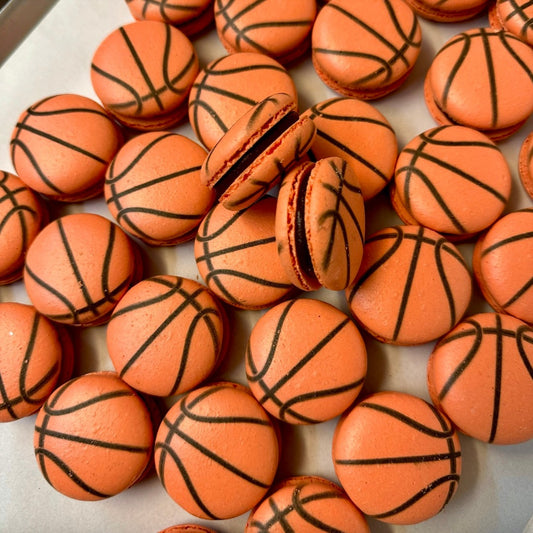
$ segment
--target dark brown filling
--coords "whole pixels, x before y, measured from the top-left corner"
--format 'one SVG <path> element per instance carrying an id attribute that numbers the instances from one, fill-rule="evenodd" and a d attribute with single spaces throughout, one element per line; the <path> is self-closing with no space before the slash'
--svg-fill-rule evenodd
<path id="1" fill-rule="evenodd" d="M 213 188 L 219 198 L 230 186 L 258 157 L 285 132 L 288 128 L 299 120 L 299 114 L 295 111 L 291 111 L 275 124 L 248 149 L 245 152 L 221 177 L 215 184 Z"/>
<path id="2" fill-rule="evenodd" d="M 312 167 L 305 170 L 302 174 L 296 193 L 297 197 L 296 202 L 295 225 L 295 244 L 297 265 L 306 278 L 316 279 L 308 245 L 305 223 L 305 209 L 308 183 Z"/>

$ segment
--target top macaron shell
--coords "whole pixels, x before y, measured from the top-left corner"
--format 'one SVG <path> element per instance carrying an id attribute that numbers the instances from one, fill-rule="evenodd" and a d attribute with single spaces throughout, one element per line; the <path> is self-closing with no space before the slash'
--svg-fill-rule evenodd
<path id="1" fill-rule="evenodd" d="M 310 34 L 317 11 L 316 0 L 300 0 L 296 2 L 288 2 L 284 0 L 264 0 L 252 3 L 248 0 L 215 0 L 215 23 L 219 37 L 223 45 L 230 53 L 239 52 L 258 52 L 275 58 L 284 64 L 301 55 L 308 47 L 310 43 Z"/>
<path id="2" fill-rule="evenodd" d="M 533 49 L 511 33 L 485 28 L 474 28 L 458 34 L 447 41 L 436 54 L 426 76 L 425 89 L 426 102 L 430 111 L 438 123 L 443 124 L 455 123 L 481 130 L 493 140 L 500 140 L 509 136 L 533 113 Z"/>
<path id="3" fill-rule="evenodd" d="M 91 69 L 91 79 L 94 90 L 106 109 L 124 124 L 132 128 L 154 130 L 173 126 L 186 114 L 187 99 L 190 89 L 199 69 L 198 59 L 192 43 L 181 31 L 165 23 L 154 21 L 137 21 L 120 27 L 109 34 L 100 44 L 93 55 Z"/>
<path id="4" fill-rule="evenodd" d="M 533 4 L 528 0 L 493 0 L 489 10 L 489 22 L 491 26 L 497 29 L 503 29 L 515 35 L 528 44 L 533 46 Z"/>
<path id="5" fill-rule="evenodd" d="M 209 153 L 202 166 L 201 173 L 202 182 L 216 191 L 220 203 L 229 210 L 240 210 L 249 206 L 277 184 L 283 172 L 303 155 L 312 142 L 315 134 L 314 123 L 307 117 L 298 118 L 295 103 L 289 95 L 281 93 L 267 98 L 249 110 L 234 124 Z"/>
<path id="6" fill-rule="evenodd" d="M 285 178 L 280 188 L 276 213 L 276 235 L 280 260 L 293 284 L 303 290 L 316 290 L 322 286 L 332 290 L 343 290 L 352 282 L 356 275 L 362 259 L 365 230 L 365 212 L 363 199 L 357 178 L 352 168 L 340 157 L 323 158 L 316 163 L 306 162 L 294 168 Z"/>
<path id="7" fill-rule="evenodd" d="M 317 16 L 312 33 L 312 57 L 315 70 L 325 83 L 339 93 L 366 99 L 380 98 L 398 88 L 410 72 L 419 55 L 422 36 L 418 21 L 412 9 L 402 0 L 332 0 L 321 9 Z"/>

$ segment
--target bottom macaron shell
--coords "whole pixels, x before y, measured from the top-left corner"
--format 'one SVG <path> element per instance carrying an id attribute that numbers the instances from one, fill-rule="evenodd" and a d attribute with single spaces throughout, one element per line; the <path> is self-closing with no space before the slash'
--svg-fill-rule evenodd
<path id="1" fill-rule="evenodd" d="M 205 527 L 197 525 L 191 524 L 184 524 L 180 525 L 171 526 L 160 531 L 159 533 L 216 533 L 216 531 L 212 529 Z"/>
<path id="2" fill-rule="evenodd" d="M 522 185 L 529 196 L 533 199 L 533 132 L 526 137 L 521 146 L 519 157 L 519 175 Z"/>
<path id="3" fill-rule="evenodd" d="M 321 531 L 351 533 L 369 533 L 370 530 L 364 516 L 350 500 L 340 486 L 324 478 L 317 476 L 296 476 L 285 479 L 273 488 L 269 495 L 251 512 L 245 527 L 245 533 L 259 533 L 267 531 L 291 531 L 295 532 L 316 531 Z"/>
<path id="4" fill-rule="evenodd" d="M 437 514 L 445 507 L 457 489 L 461 471 L 461 447 L 457 433 L 448 419 L 434 407 L 420 398 L 402 392 L 384 391 L 368 396 L 339 421 L 334 433 L 332 453 L 336 473 L 342 486 L 356 506 L 364 513 L 380 521 L 396 524 L 414 524 L 424 521 Z"/>
<path id="5" fill-rule="evenodd" d="M 437 22 L 443 22 L 450 23 L 463 21 L 472 18 L 483 11 L 488 4 L 488 0 L 455 0 L 442 2 L 438 0 L 405 0 L 415 11 L 418 14 L 424 18 Z"/>
<path id="6" fill-rule="evenodd" d="M 188 512 L 197 517 L 211 519 L 223 519 L 235 517 L 252 509 L 264 496 L 274 479 L 278 464 L 280 451 L 277 432 L 267 414 L 244 386 L 228 382 L 219 382 L 196 389 L 182 397 L 167 413 L 161 424 L 156 437 L 154 459 L 158 476 L 169 496 Z"/>

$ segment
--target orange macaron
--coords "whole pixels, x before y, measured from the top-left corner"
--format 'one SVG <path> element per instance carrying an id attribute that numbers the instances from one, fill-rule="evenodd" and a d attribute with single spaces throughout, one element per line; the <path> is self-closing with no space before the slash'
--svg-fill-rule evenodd
<path id="1" fill-rule="evenodd" d="M 141 130 L 161 130 L 173 127 L 186 116 L 188 94 L 199 69 L 198 57 L 192 43 L 184 33 L 171 25 L 157 21 L 145 20 L 130 23 L 120 27 L 110 33 L 98 46 L 93 55 L 90 74 L 93 88 L 104 107 L 121 123 L 131 128 Z"/>
<path id="2" fill-rule="evenodd" d="M 16 302 L 0 302 L 0 342 L 2 346 L 0 353 L 0 380 L 2 392 L 2 399 L 0 403 L 0 422 L 7 422 L 25 417 L 37 411 L 56 387 L 71 377 L 73 362 L 73 348 L 71 339 L 65 329 L 49 320 L 35 310 L 33 306 Z"/>
<path id="3" fill-rule="evenodd" d="M 228 209 L 240 210 L 249 206 L 276 185 L 288 169 L 304 156 L 314 138 L 316 129 L 311 119 L 299 115 L 296 108 L 296 103 L 288 93 L 277 93 L 266 98 L 247 111 L 242 117 L 238 119 L 210 151 L 202 166 L 200 176 L 203 183 L 214 190 L 220 203 Z"/>
<path id="4" fill-rule="evenodd" d="M 433 341 L 445 334 L 459 322 L 470 303 L 472 292 L 472 277 L 465 260 L 458 248 L 439 233 L 419 225 L 385 227 L 366 238 L 361 267 L 354 282 L 345 292 L 349 307 L 355 318 L 369 333 L 382 342 L 401 345 L 414 345 Z"/>
<path id="5" fill-rule="evenodd" d="M 0 285 L 9 284 L 21 278 L 27 249 L 48 220 L 48 209 L 42 198 L 28 187 L 16 176 L 8 172 L 0 171 Z"/>
<path id="6" fill-rule="evenodd" d="M 168 275 L 160 275 L 144 279 L 129 289 L 114 309 L 106 331 L 106 343 L 111 360 L 120 377 L 136 390 L 155 396 L 168 396 L 183 393 L 197 386 L 208 377 L 219 364 L 223 357 L 228 340 L 227 319 L 221 303 L 205 286 L 191 279 Z"/>
<path id="7" fill-rule="evenodd" d="M 339 485 L 323 477 L 311 475 L 302 475 L 287 478 L 278 483 L 264 500 L 251 512 L 245 527 L 245 533 L 261 533 L 267 531 L 273 532 L 278 531 L 310 532 L 321 531 L 351 533 L 370 533 L 370 529 L 364 516 L 348 497 Z"/>
<path id="8" fill-rule="evenodd" d="M 144 472 L 151 458 L 153 443 L 153 429 L 149 411 L 141 397 L 113 372 L 100 371 L 87 374 L 71 379 L 52 393 L 40 410 L 35 421 L 34 444 L 36 460 L 43 477 L 57 491 L 73 499 L 89 501 L 105 499 L 124 491 L 136 482 Z"/>
<path id="9" fill-rule="evenodd" d="M 293 168 L 284 178 L 278 193 L 276 216 L 276 236 L 279 258 L 292 283 L 301 290 L 314 290 L 323 287 L 333 290 L 343 290 L 353 282 L 362 261 L 365 232 L 365 209 L 363 195 L 355 172 L 346 161 L 338 157 L 329 157 L 314 162 L 305 162 Z"/>
<path id="10" fill-rule="evenodd" d="M 312 59 L 315 70 L 325 84 L 340 94 L 365 99 L 375 99 L 380 98 L 396 90 L 404 83 L 414 67 L 420 53 L 422 38 L 421 28 L 414 12 L 404 0 L 331 0 L 321 8 L 317 16 L 312 31 Z"/>
<path id="11" fill-rule="evenodd" d="M 487 301 L 495 311 L 511 315 L 533 325 L 533 275 L 532 268 L 533 246 L 533 208 L 525 208 L 520 210 L 508 213 L 492 225 L 487 231 L 480 235 L 475 245 L 472 260 L 474 274 L 483 295 Z"/>
<path id="12" fill-rule="evenodd" d="M 223 45 L 230 53 L 241 52 L 258 52 L 275 58 L 283 64 L 293 61 L 309 49 L 311 31 L 317 12 L 316 0 L 300 0 L 296 2 L 287 2 L 283 0 L 266 0 L 251 3 L 247 0 L 215 0 L 214 4 L 215 22 L 217 33 Z"/>
<path id="13" fill-rule="evenodd" d="M 434 404 L 447 415 L 460 431 L 484 442 L 498 444 L 516 444 L 533 438 L 533 382 L 532 378 L 533 358 L 533 327 L 511 316 L 497 313 L 481 313 L 466 318 L 437 343 L 430 356 L 427 369 L 428 390 Z"/>
<path id="14" fill-rule="evenodd" d="M 272 415 L 285 422 L 293 424 L 306 424 L 323 422 L 339 415 L 353 403 L 361 389 L 366 375 L 367 363 L 366 347 L 358 328 L 349 316 L 332 305 L 316 299 L 300 298 L 281 303 L 269 309 L 253 326 L 246 349 L 246 375 L 250 389 L 262 406 Z"/>
<path id="15" fill-rule="evenodd" d="M 527 194 L 533 199 L 533 131 L 523 141 L 519 152 L 518 167 L 518 173 L 522 184 Z"/>
<path id="16" fill-rule="evenodd" d="M 189 513 L 200 518 L 215 519 L 233 518 L 251 510 L 264 496 L 273 482 L 279 461 L 280 447 L 277 431 L 269 417 L 246 387 L 232 382 L 217 382 L 194 390 L 184 395 L 172 406 L 163 419 L 156 436 L 154 450 L 154 459 L 158 476 L 163 486 L 171 498 Z"/>
<path id="17" fill-rule="evenodd" d="M 104 196 L 110 212 L 117 222 L 126 232 L 152 246 L 171 246 L 194 238 L 198 225 L 215 200 L 214 193 L 200 181 L 200 169 L 207 155 L 205 149 L 189 138 L 172 132 L 146 132 L 132 138 L 121 148 L 107 169 L 104 187 Z"/>
<path id="18" fill-rule="evenodd" d="M 473 28 L 454 36 L 443 45 L 434 57 L 425 79 L 424 93 L 427 106 L 432 116 L 438 124 L 458 124 L 480 130 L 493 140 L 498 141 L 507 138 L 517 131 L 533 112 L 533 49 L 513 34 L 488 28 Z"/>
<path id="19" fill-rule="evenodd" d="M 436 22 L 453 23 L 469 19 L 481 13 L 487 6 L 490 0 L 405 0 L 416 13 L 422 17 Z"/>
<path id="20" fill-rule="evenodd" d="M 236 52 L 215 59 L 207 64 L 198 74 L 190 91 L 188 105 L 189 122 L 198 140 L 209 150 L 213 147 L 234 123 L 251 108 L 272 94 L 283 93 L 289 94 L 297 105 L 298 95 L 293 79 L 287 70 L 275 59 L 260 53 L 252 52 Z"/>
<path id="21" fill-rule="evenodd" d="M 69 202 L 82 201 L 102 193 L 106 168 L 122 144 L 123 140 L 122 131 L 100 104 L 84 96 L 73 94 L 58 94 L 40 100 L 29 107 L 21 114 L 13 130 L 11 140 L 11 159 L 18 175 L 30 188 L 54 200 Z"/>
<path id="22" fill-rule="evenodd" d="M 533 46 L 533 6 L 529 0 L 491 0 L 488 13 L 488 17 L 491 27 L 498 29 L 502 29 L 515 35 L 528 44 Z"/>
<path id="23" fill-rule="evenodd" d="M 194 524 L 182 524 L 178 525 L 171 526 L 160 531 L 159 533 L 217 533 L 214 529 L 209 528 Z"/>
<path id="24" fill-rule="evenodd" d="M 511 195 L 512 177 L 506 158 L 496 144 L 484 134 L 474 129 L 456 125 L 448 125 L 430 129 L 418 135 L 406 144 L 398 156 L 391 194 L 392 205 L 401 219 L 406 223 L 423 225 L 444 235 L 451 240 L 462 240 L 476 235 L 496 221 L 507 206 Z"/>
<path id="25" fill-rule="evenodd" d="M 31 302 L 40 313 L 55 321 L 72 325 L 88 326 L 106 322 L 115 306 L 128 289 L 141 276 L 142 268 L 138 249 L 121 228 L 102 216 L 91 213 L 76 213 L 59 217 L 46 226 L 33 241 L 27 253 L 24 271 L 24 284 Z"/>
<path id="26" fill-rule="evenodd" d="M 275 232 L 276 199 L 267 194 L 250 207 L 240 211 L 230 211 L 221 204 L 216 204 L 205 217 L 200 225 L 195 240 L 194 248 L 195 258 L 199 273 L 210 290 L 225 303 L 240 309 L 261 309 L 269 307 L 288 297 L 295 290 L 278 256 Z"/>
<path id="27" fill-rule="evenodd" d="M 461 446 L 456 430 L 446 416 L 421 398 L 406 393 L 393 391 L 381 391 L 370 395 L 360 402 L 339 421 L 333 437 L 332 454 L 335 470 L 341 485 L 355 505 L 365 514 L 380 521 L 395 524 L 416 524 L 435 516 L 447 505 L 457 489 L 461 472 Z"/>

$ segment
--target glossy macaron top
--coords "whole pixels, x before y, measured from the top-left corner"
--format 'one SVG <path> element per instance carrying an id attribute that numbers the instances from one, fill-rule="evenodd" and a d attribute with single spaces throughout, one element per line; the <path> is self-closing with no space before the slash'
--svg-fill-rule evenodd
<path id="1" fill-rule="evenodd" d="M 204 519 L 218 519 L 233 518 L 251 510 L 264 496 L 274 480 L 280 456 L 280 445 L 276 428 L 266 412 L 244 386 L 233 382 L 216 382 L 193 390 L 179 398 L 166 414 L 157 432 L 154 451 L 154 460 L 158 476 L 170 497 L 189 513 Z"/>
<path id="2" fill-rule="evenodd" d="M 0 171 L 0 285 L 7 284 L 17 280 L 21 277 L 26 253 L 30 245 L 48 219 L 48 211 L 46 205 L 38 195 L 28 187 L 15 175 L 5 171 Z"/>
<path id="3" fill-rule="evenodd" d="M 110 212 L 122 228 L 130 234 L 153 246 L 169 246 L 192 239 L 200 222 L 215 200 L 213 192 L 200 181 L 200 169 L 207 155 L 205 149 L 194 141 L 183 135 L 170 132 L 147 132 L 133 137 L 119 151 L 107 169 L 104 190 L 105 199 Z"/>
<path id="4" fill-rule="evenodd" d="M 457 247 L 435 231 L 416 225 L 386 227 L 368 236 L 365 242 L 362 263 L 355 281 L 345 292 L 351 310 L 357 321 L 372 335 L 383 342 L 402 345 L 413 345 L 433 341 L 445 334 L 459 322 L 469 305 L 472 293 L 472 279 L 466 261 Z"/>
<path id="5" fill-rule="evenodd" d="M 516 444 L 533 438 L 533 381 L 532 377 L 533 357 L 533 327 L 509 315 L 497 313 L 480 313 L 466 318 L 437 343 L 430 356 L 427 369 L 428 389 L 433 403 L 450 418 L 460 431 L 484 442 L 498 444 Z"/>
<path id="6" fill-rule="evenodd" d="M 475 245 L 473 257 L 473 267 L 475 276 L 485 298 L 494 310 L 512 315 L 528 323 L 533 325 L 533 208 L 525 208 L 520 210 L 510 212 L 498 220 L 485 232 L 480 236 Z"/>
<path id="7" fill-rule="evenodd" d="M 503 29 L 515 35 L 530 45 L 533 45 L 533 4 L 528 0 L 493 0 L 489 9 L 489 22 L 491 26 L 497 29 Z"/>
<path id="8" fill-rule="evenodd" d="M 409 5 L 414 9 L 416 13 L 424 18 L 438 22 L 448 22 L 450 23 L 462 21 L 473 17 L 482 12 L 486 7 L 489 2 L 488 0 L 406 0 Z"/>
<path id="9" fill-rule="evenodd" d="M 252 52 L 236 52 L 212 60 L 199 72 L 190 91 L 188 106 L 189 121 L 197 138 L 208 150 L 212 148 L 235 122 L 251 108 L 259 102 L 273 94 L 282 93 L 289 94 L 297 105 L 298 97 L 295 85 L 288 71 L 275 59 L 260 53 Z"/>
<path id="10" fill-rule="evenodd" d="M 66 202 L 81 201 L 101 194 L 106 168 L 122 144 L 123 136 L 118 126 L 98 103 L 87 97 L 75 94 L 58 94 L 37 101 L 22 112 L 13 130 L 10 145 L 12 163 L 19 177 L 32 189 L 52 199 Z"/>
<path id="11" fill-rule="evenodd" d="M 369 103 L 356 98 L 343 96 L 328 98 L 308 108 L 302 115 L 312 119 L 316 128 L 316 136 L 309 150 L 309 157 L 315 160 L 335 156 L 345 159 L 357 174 L 364 200 L 372 198 L 385 188 L 393 177 L 395 160 L 398 154 L 398 144 L 395 132 L 386 117 L 375 107 Z"/>
<path id="12" fill-rule="evenodd" d="M 43 228 L 31 245 L 27 253 L 24 271 L 24 281 L 26 290 L 31 301 L 37 310 L 52 320 L 73 325 L 91 325 L 105 321 L 119 300 L 139 275 L 142 267 L 134 245 L 120 227 L 102 216 L 91 213 L 75 213 L 59 217 Z"/>
<path id="13" fill-rule="evenodd" d="M 298 57 L 305 52 L 310 44 L 310 34 L 317 11 L 316 0 L 300 0 L 296 2 L 287 2 L 283 0 L 266 0 L 251 3 L 247 0 L 215 0 L 214 4 L 215 20 L 216 29 L 220 39 L 225 48 L 231 53 L 238 52 L 258 52 L 275 58 L 282 63 L 286 63 Z"/>
<path id="14" fill-rule="evenodd" d="M 458 487 L 462 468 L 461 445 L 457 432 L 450 420 L 431 404 L 416 396 L 403 392 L 386 390 L 371 394 L 355 405 L 337 424 L 333 438 L 332 455 L 336 474 L 343 488 L 354 503 L 365 514 L 380 521 L 396 524 L 416 524 L 436 515 L 448 504 Z"/>
<path id="15" fill-rule="evenodd" d="M 279 191 L 276 213 L 276 236 L 280 260 L 293 284 L 303 290 L 315 290 L 322 286 L 332 290 L 342 290 L 352 283 L 361 264 L 365 233 L 365 212 L 364 201 L 356 174 L 346 161 L 338 157 L 319 159 L 316 163 L 305 162 L 293 168 L 284 179 Z"/>
<path id="16" fill-rule="evenodd" d="M 529 117 L 533 110 L 533 49 L 511 33 L 487 28 L 472 28 L 454 36 L 445 43 L 436 54 L 426 75 L 425 88 L 426 102 L 430 111 L 438 123 L 443 124 L 455 123 L 481 130 L 494 140 L 500 140 L 509 136 Z"/>
<path id="17" fill-rule="evenodd" d="M 313 64 L 317 73 L 327 85 L 342 94 L 367 99 L 379 98 L 397 89 L 410 73 L 419 55 L 422 36 L 420 27 L 415 13 L 403 0 L 330 0 L 318 13 L 312 32 L 312 52 Z"/>
<path id="18" fill-rule="evenodd" d="M 497 145 L 484 134 L 474 129 L 456 125 L 449 125 L 430 129 L 418 135 L 406 144 L 399 154 L 396 164 L 394 186 L 391 190 L 392 203 L 400 217 L 407 223 L 421 224 L 443 234 L 452 240 L 469 237 L 487 228 L 500 217 L 510 198 L 512 183 L 511 172 L 505 157 Z"/>
<path id="19" fill-rule="evenodd" d="M 94 90 L 105 108 L 121 122 L 129 127 L 144 130 L 153 130 L 169 128 L 178 122 L 187 112 L 187 100 L 190 89 L 199 69 L 198 59 L 192 43 L 181 31 L 166 23 L 150 20 L 133 22 L 122 26 L 113 31 L 99 44 L 94 53 L 91 65 L 91 80 Z"/>
<path id="20" fill-rule="evenodd" d="M 278 527 L 286 530 L 295 531 L 317 530 L 350 533 L 370 533 L 369 527 L 364 516 L 348 497 L 340 486 L 323 477 L 307 475 L 288 477 L 278 483 L 267 497 L 251 512 L 245 527 L 245 533 L 260 533 L 266 530 L 275 531 Z"/>
<path id="21" fill-rule="evenodd" d="M 257 104 L 237 120 L 209 153 L 202 166 L 200 175 L 203 183 L 214 190 L 219 200 L 227 209 L 238 210 L 246 208 L 276 185 L 286 170 L 305 154 L 315 135 L 315 126 L 309 118 L 299 116 L 294 101 L 289 94 L 279 93 L 268 97 Z"/>
<path id="22" fill-rule="evenodd" d="M 198 33 L 205 29 L 213 20 L 214 15 L 213 10 L 213 0 L 165 0 L 162 2 L 155 2 L 143 0 L 125 0 L 132 16 L 137 20 L 150 20 L 163 22 L 175 26 L 187 35 L 193 35 Z"/>

